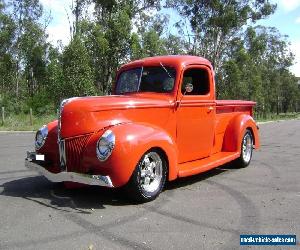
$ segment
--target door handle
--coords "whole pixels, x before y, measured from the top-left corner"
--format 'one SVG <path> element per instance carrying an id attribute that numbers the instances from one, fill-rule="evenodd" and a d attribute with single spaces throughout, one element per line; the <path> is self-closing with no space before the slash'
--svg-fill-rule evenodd
<path id="1" fill-rule="evenodd" d="M 207 112 L 209 113 L 215 109 L 213 108 L 215 107 L 212 106 L 208 107 L 208 111 Z"/>

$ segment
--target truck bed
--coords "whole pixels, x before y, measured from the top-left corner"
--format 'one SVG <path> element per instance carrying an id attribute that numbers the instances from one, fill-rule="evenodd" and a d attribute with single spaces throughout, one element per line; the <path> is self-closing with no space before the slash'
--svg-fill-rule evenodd
<path id="1" fill-rule="evenodd" d="M 229 122 L 230 122 L 233 117 L 239 114 L 247 114 L 253 116 L 253 107 L 254 107 L 256 103 L 252 101 L 232 100 L 216 100 L 216 117 L 215 138 L 215 143 L 213 149 L 213 153 L 217 153 L 221 151 L 222 151 L 222 146 L 224 134 Z"/>
<path id="2" fill-rule="evenodd" d="M 253 113 L 253 107 L 254 107 L 256 103 L 252 101 L 233 100 L 216 100 L 216 113 L 218 114 L 222 113 L 241 112 L 246 112 L 250 114 L 252 117 Z"/>

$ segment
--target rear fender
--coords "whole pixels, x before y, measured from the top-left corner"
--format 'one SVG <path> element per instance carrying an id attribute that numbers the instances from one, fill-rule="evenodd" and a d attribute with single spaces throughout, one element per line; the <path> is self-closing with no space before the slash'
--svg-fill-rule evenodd
<path id="1" fill-rule="evenodd" d="M 232 118 L 232 119 L 229 123 L 225 131 L 222 149 L 222 151 L 236 152 L 240 152 L 241 148 L 242 139 L 246 129 L 250 129 L 250 132 L 251 130 L 253 136 L 255 149 L 257 149 L 260 147 L 260 143 L 258 131 L 258 127 L 257 127 L 256 123 L 250 115 L 245 114 L 241 114 Z"/>

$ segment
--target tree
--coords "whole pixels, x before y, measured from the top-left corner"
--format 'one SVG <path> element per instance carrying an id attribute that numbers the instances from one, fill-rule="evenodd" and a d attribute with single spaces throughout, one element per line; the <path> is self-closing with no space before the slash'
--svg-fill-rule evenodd
<path id="1" fill-rule="evenodd" d="M 288 48 L 288 44 L 285 37 L 281 36 L 276 28 L 267 28 L 258 26 L 256 27 L 249 27 L 245 32 L 241 38 L 236 39 L 230 46 L 231 58 L 224 62 L 222 73 L 222 80 L 219 86 L 223 90 L 220 93 L 221 98 L 246 99 L 258 101 L 256 109 L 259 114 L 276 113 L 278 114 L 282 111 L 286 112 L 296 105 L 299 91 L 295 82 L 295 77 L 288 71 L 293 62 L 293 56 Z"/>
<path id="2" fill-rule="evenodd" d="M 62 83 L 62 97 L 64 98 L 76 96 L 92 95 L 95 94 L 95 91 L 93 83 L 93 73 L 90 67 L 90 58 L 88 53 L 79 35 L 76 35 L 65 49 L 63 53 L 63 77 L 64 79 Z"/>
<path id="3" fill-rule="evenodd" d="M 167 37 L 162 39 L 164 48 L 166 54 L 170 55 L 174 55 L 185 54 L 186 52 L 184 48 L 186 42 L 178 36 L 171 34 L 170 33 Z"/>
<path id="4" fill-rule="evenodd" d="M 35 45 L 33 40 L 29 42 L 32 30 L 35 30 L 35 35 L 39 34 L 38 42 L 36 43 L 43 41 L 44 44 L 46 40 L 45 31 L 41 27 L 39 21 L 43 14 L 43 10 L 41 5 L 38 0 L 14 0 L 9 1 L 10 6 L 11 4 L 12 13 L 11 15 L 16 25 L 16 36 L 13 43 L 14 47 L 13 52 L 15 62 L 16 60 L 15 77 L 14 81 L 15 83 L 15 92 L 17 97 L 19 96 L 21 79 L 22 70 L 26 67 L 30 60 L 28 57 L 28 55 L 32 56 L 29 50 L 35 48 L 31 47 Z M 27 82 L 27 86 L 29 87 L 28 91 L 30 94 L 32 88 L 31 84 L 35 82 L 34 80 L 33 69 L 31 68 L 31 78 L 29 83 Z M 29 76 L 27 72 L 27 80 Z M 27 71 L 30 70 L 27 67 Z M 25 43 L 30 42 L 27 44 Z"/>
<path id="5" fill-rule="evenodd" d="M 46 74 L 46 52 L 49 46 L 49 45 L 46 41 L 46 37 L 44 32 L 38 23 L 28 22 L 25 29 L 23 34 L 19 39 L 19 46 L 22 65 L 21 66 L 25 72 L 23 72 L 27 85 L 26 83 L 27 94 L 32 97 L 36 93 L 44 88 L 43 84 L 45 80 Z"/>
<path id="6" fill-rule="evenodd" d="M 289 71 L 289 67 L 293 62 L 293 57 L 288 48 L 287 38 L 280 35 L 275 28 L 253 27 L 256 21 L 272 14 L 277 6 L 266 0 L 250 0 L 240 1 L 214 0 L 210 1 L 172 0 L 163 1 L 159 0 L 111 0 L 72 0 L 70 23 L 71 41 L 64 47 L 55 47 L 47 42 L 46 24 L 43 20 L 43 10 L 39 0 L 0 0 L 0 88 L 1 92 L 0 101 L 2 105 L 9 102 L 15 111 L 26 110 L 28 106 L 44 114 L 43 106 L 50 110 L 63 98 L 74 96 L 97 94 L 109 94 L 117 70 L 121 64 L 144 57 L 169 54 L 191 54 L 203 56 L 211 60 L 216 70 L 217 90 L 218 98 L 233 99 L 249 99 L 257 101 L 256 111 L 260 114 L 286 112 L 298 109 L 300 93 L 294 77 Z M 178 11 L 182 18 L 176 25 L 178 33 L 173 34 L 169 24 L 169 16 L 160 11 L 163 4 Z M 95 7 L 92 16 L 88 9 Z"/>
<path id="7" fill-rule="evenodd" d="M 193 45 L 189 53 L 203 56 L 209 59 L 214 66 L 216 73 L 218 73 L 222 63 L 226 60 L 228 47 L 232 40 L 239 37 L 245 26 L 260 19 L 268 16 L 275 11 L 276 5 L 271 4 L 266 0 L 250 0 L 240 1 L 214 0 L 210 1 L 202 0 L 195 1 L 185 0 L 167 0 L 167 5 L 176 9 L 182 17 L 189 20 L 191 34 L 193 38 Z"/>
<path id="8" fill-rule="evenodd" d="M 143 34 L 142 40 L 143 50 L 143 56 L 147 57 L 148 56 L 153 56 L 166 54 L 166 51 L 163 46 L 163 42 L 160 38 L 158 33 L 153 29 L 152 29 L 144 33 Z"/>
<path id="9" fill-rule="evenodd" d="M 14 38 L 15 38 L 16 26 L 9 14 L 5 10 L 6 6 L 2 0 L 0 2 L 0 85 L 1 93 L 6 94 L 12 91 L 13 89 L 14 68 L 15 62 L 13 55 L 12 46 Z"/>
<path id="10" fill-rule="evenodd" d="M 64 80 L 63 67 L 62 56 L 58 50 L 58 49 L 51 46 L 50 47 L 48 53 L 47 71 L 46 76 L 46 93 L 48 94 L 47 98 L 52 101 L 53 104 L 57 107 L 62 100 L 64 96 L 65 91 L 64 86 L 65 88 Z"/>
<path id="11" fill-rule="evenodd" d="M 138 34 L 137 33 L 133 33 L 131 36 L 130 43 L 130 58 L 131 60 L 135 60 L 139 59 L 143 57 L 143 53 L 141 44 L 141 40 Z"/>

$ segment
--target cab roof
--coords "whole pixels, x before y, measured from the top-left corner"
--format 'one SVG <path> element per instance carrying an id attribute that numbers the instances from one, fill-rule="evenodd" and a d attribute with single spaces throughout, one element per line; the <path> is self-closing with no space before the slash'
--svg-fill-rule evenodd
<path id="1" fill-rule="evenodd" d="M 162 64 L 165 66 L 172 66 L 176 68 L 183 67 L 193 64 L 200 64 L 209 66 L 212 70 L 212 66 L 210 62 L 206 59 L 202 57 L 186 55 L 170 55 L 166 56 L 161 56 L 149 57 L 142 59 L 130 62 L 124 65 L 120 68 L 121 70 L 125 69 L 130 68 L 145 66 L 156 66 Z"/>

